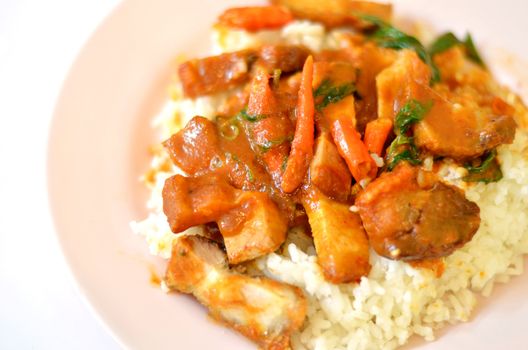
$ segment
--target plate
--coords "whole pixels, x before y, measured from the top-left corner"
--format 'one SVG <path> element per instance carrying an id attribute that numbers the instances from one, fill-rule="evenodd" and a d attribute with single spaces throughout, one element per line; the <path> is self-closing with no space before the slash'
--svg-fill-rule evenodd
<path id="1" fill-rule="evenodd" d="M 196 2 L 170 1 L 131 1 L 122 2 L 108 17 L 85 45 L 70 71 L 57 104 L 50 134 L 48 167 L 50 202 L 58 236 L 62 249 L 78 287 L 99 317 L 123 346 L 138 349 L 228 349 L 232 350 L 255 349 L 255 345 L 208 319 L 204 308 L 186 295 L 166 295 L 149 282 L 152 271 L 163 272 L 163 262 L 149 255 L 146 243 L 139 237 L 132 234 L 128 224 L 131 220 L 144 218 L 146 214 L 145 204 L 148 192 L 137 179 L 149 166 L 148 146 L 158 141 L 149 123 L 164 101 L 173 58 L 183 52 L 189 57 L 207 53 L 210 26 L 221 11 L 231 5 L 255 3 L 250 1 L 227 1 L 211 0 Z M 452 29 L 461 35 L 468 27 L 478 43 L 487 48 L 485 52 L 492 66 L 518 91 L 526 97 L 527 68 L 521 59 L 513 59 L 509 52 L 515 53 L 515 57 L 528 58 L 528 48 L 524 39 L 528 26 L 524 17 L 528 10 L 528 3 L 517 1 L 502 1 L 499 7 L 495 1 L 460 1 L 424 2 L 402 0 L 396 2 L 396 13 L 430 22 L 437 30 Z M 472 321 L 452 327 L 433 343 L 413 342 L 413 347 L 427 350 L 466 347 L 485 349 L 520 348 L 528 341 L 525 325 L 528 320 L 528 275 L 496 288 L 490 299 L 484 300 Z"/>

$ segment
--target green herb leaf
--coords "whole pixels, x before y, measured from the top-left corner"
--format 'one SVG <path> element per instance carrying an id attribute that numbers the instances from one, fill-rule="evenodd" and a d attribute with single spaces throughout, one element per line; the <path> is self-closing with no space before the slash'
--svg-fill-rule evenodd
<path id="1" fill-rule="evenodd" d="M 246 108 L 245 108 L 241 110 L 236 117 L 237 119 L 241 120 L 245 120 L 249 122 L 256 122 L 261 120 L 267 118 L 267 115 L 254 115 L 248 114 Z"/>
<path id="2" fill-rule="evenodd" d="M 438 68 L 434 63 L 431 56 L 420 41 L 414 37 L 407 34 L 390 25 L 377 17 L 368 15 L 360 15 L 361 19 L 375 24 L 378 28 L 368 36 L 373 40 L 381 47 L 393 49 L 395 50 L 408 49 L 414 50 L 422 61 L 426 63 L 431 69 L 432 73 L 431 80 L 432 84 L 440 81 L 440 74 Z"/>
<path id="3" fill-rule="evenodd" d="M 464 44 L 466 51 L 466 53 L 469 59 L 482 66 L 485 67 L 485 64 L 477 50 L 475 46 L 472 38 L 470 34 L 468 32 L 464 40 Z"/>
<path id="4" fill-rule="evenodd" d="M 392 171 L 395 167 L 400 161 L 407 161 L 414 165 L 420 164 L 419 153 L 418 149 L 414 143 L 413 138 L 403 135 L 398 135 L 393 141 L 389 147 L 387 151 L 386 162 L 388 171 Z"/>
<path id="5" fill-rule="evenodd" d="M 394 156 L 386 168 L 390 171 L 392 171 L 400 161 L 406 161 L 412 164 L 413 165 L 417 165 L 421 163 L 421 162 L 416 156 L 413 152 L 407 149 L 398 154 Z"/>
<path id="6" fill-rule="evenodd" d="M 483 67 L 485 67 L 485 64 L 477 50 L 475 46 L 472 38 L 470 34 L 466 34 L 464 41 L 459 40 L 453 33 L 449 32 L 444 34 L 437 38 L 431 46 L 429 52 L 431 56 L 438 54 L 447 50 L 454 46 L 459 45 L 463 45 L 467 58 Z"/>
<path id="7" fill-rule="evenodd" d="M 395 132 L 403 135 L 406 134 L 409 129 L 413 124 L 422 120 L 431 108 L 434 101 L 429 101 L 425 103 L 422 103 L 415 99 L 412 99 L 407 102 L 398 112 L 395 118 Z"/>
<path id="8" fill-rule="evenodd" d="M 494 150 L 487 155 L 479 166 L 474 166 L 470 164 L 463 165 L 468 170 L 469 174 L 463 178 L 464 181 L 469 182 L 482 182 L 486 183 L 495 182 L 501 180 L 503 176 L 499 163 L 496 157 L 496 151 Z"/>
<path id="9" fill-rule="evenodd" d="M 488 153 L 482 162 L 479 166 L 471 166 L 473 165 L 467 163 L 463 166 L 468 170 L 469 173 L 482 173 L 486 171 L 491 165 L 496 156 L 496 152 L 497 151 L 493 150 L 492 151 Z"/>
<path id="10" fill-rule="evenodd" d="M 431 55 L 432 56 L 445 51 L 449 49 L 454 46 L 459 45 L 460 43 L 459 39 L 452 33 L 451 32 L 447 32 L 438 37 L 433 43 L 430 47 L 429 51 Z"/>
<path id="11" fill-rule="evenodd" d="M 319 101 L 316 106 L 317 110 L 321 110 L 330 104 L 335 103 L 341 100 L 356 91 L 356 89 L 353 83 L 346 83 L 339 86 L 334 86 L 329 79 L 325 79 L 314 92 L 314 97 L 323 97 Z"/>

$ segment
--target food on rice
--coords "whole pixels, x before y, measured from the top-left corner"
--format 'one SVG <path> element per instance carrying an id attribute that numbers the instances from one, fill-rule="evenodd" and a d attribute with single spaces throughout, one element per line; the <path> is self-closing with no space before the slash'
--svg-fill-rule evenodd
<path id="1" fill-rule="evenodd" d="M 152 191 L 149 218 L 132 224 L 133 230 L 145 237 L 152 253 L 169 260 L 163 288 L 193 295 L 220 321 L 267 349 L 392 349 L 404 344 L 413 333 L 432 341 L 435 329 L 450 323 L 467 321 L 476 303 L 475 293 L 490 294 L 495 282 L 504 282 L 523 271 L 523 256 L 528 250 L 528 132 L 516 125 L 525 125 L 528 114 L 520 99 L 492 79 L 469 36 L 463 41 L 448 33 L 427 48 L 418 40 L 390 25 L 390 6 L 361 1 L 337 0 L 325 15 L 309 0 L 276 0 L 272 6 L 229 9 L 221 16 L 214 30 L 216 56 L 188 61 L 178 66 L 179 79 L 171 87 L 173 97 L 156 121 L 161 130 L 164 148 L 156 152 L 146 180 Z"/>

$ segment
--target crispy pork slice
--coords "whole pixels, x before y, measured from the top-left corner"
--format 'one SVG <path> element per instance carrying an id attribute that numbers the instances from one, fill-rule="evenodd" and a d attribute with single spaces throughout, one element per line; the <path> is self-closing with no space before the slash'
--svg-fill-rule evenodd
<path id="1" fill-rule="evenodd" d="M 285 241 L 288 226 L 287 221 L 273 201 L 266 193 L 239 190 L 230 185 L 223 176 L 215 174 L 208 174 L 203 176 L 187 177 L 176 175 L 166 180 L 163 190 L 163 209 L 172 231 L 178 233 L 183 231 L 193 226 L 216 222 L 223 237 L 230 263 L 235 264 L 256 258 L 274 251 Z"/>
<path id="2" fill-rule="evenodd" d="M 256 61 L 270 72 L 276 69 L 286 73 L 290 73 L 302 69 L 305 60 L 309 53 L 309 50 L 301 46 L 289 45 L 265 45 L 257 51 L 255 50 L 243 50 L 187 61 L 181 64 L 178 68 L 178 72 L 185 97 L 192 98 L 222 92 L 247 82 L 250 78 L 251 68 Z"/>
<path id="3" fill-rule="evenodd" d="M 217 221 L 220 231 L 224 237 L 224 241 L 230 264 L 236 264 L 245 261 L 251 260 L 276 250 L 284 242 L 287 229 L 287 222 L 275 204 L 267 194 L 259 192 L 242 192 L 238 201 L 241 204 L 225 214 Z"/>
<path id="4" fill-rule="evenodd" d="M 278 69 L 283 73 L 289 73 L 301 70 L 305 61 L 309 54 L 309 50 L 302 46 L 286 45 L 263 45 L 259 51 L 259 58 L 258 62 L 262 63 L 264 67 L 268 69 L 271 73 L 274 69 Z"/>
<path id="5" fill-rule="evenodd" d="M 173 163 L 189 175 L 193 175 L 202 174 L 210 171 L 212 161 L 219 156 L 219 150 L 220 142 L 217 127 L 213 122 L 203 117 L 197 116 L 189 121 L 186 126 L 177 133 L 174 134 L 167 140 L 163 144 L 167 150 Z"/>
<path id="6" fill-rule="evenodd" d="M 349 205 L 337 202 L 327 197 L 313 187 L 303 198 L 303 204 L 309 219 L 319 264 L 322 268 L 325 279 L 333 283 L 344 283 L 358 281 L 362 276 L 366 276 L 370 272 L 369 255 L 369 243 L 361 222 L 359 215 L 350 211 Z"/>
<path id="7" fill-rule="evenodd" d="M 178 67 L 178 72 L 185 96 L 191 98 L 223 91 L 236 86 L 245 82 L 249 79 L 250 64 L 256 59 L 256 52 L 249 50 L 244 50 L 198 59 L 194 59 L 183 63 Z"/>
<path id="8" fill-rule="evenodd" d="M 281 283 L 262 277 L 250 277 L 229 271 L 225 255 L 216 244 L 202 237 L 196 236 L 181 236 L 174 244 L 165 279 L 165 283 L 170 289 L 189 294 L 193 294 L 200 303 L 207 307 L 212 317 L 232 328 L 259 344 L 264 349 L 276 350 L 290 349 L 290 337 L 292 333 L 300 328 L 304 321 L 307 307 L 305 298 L 301 290 L 296 287 Z"/>
<path id="9" fill-rule="evenodd" d="M 480 224 L 479 207 L 473 202 L 466 199 L 462 190 L 442 182 L 432 173 L 422 171 L 403 162 L 391 172 L 385 173 L 375 180 L 357 197 L 356 204 L 373 249 L 379 254 L 390 259 L 417 260 L 436 258 L 448 255 L 471 240 L 478 229 Z"/>
<path id="10" fill-rule="evenodd" d="M 430 88 L 429 83 L 431 74 L 429 67 L 422 62 L 413 51 L 403 51 L 399 59 L 391 66 L 378 75 L 377 80 L 378 102 L 379 117 L 394 118 L 402 107 L 412 99 L 431 106 L 425 117 L 413 126 L 415 144 L 435 155 L 461 159 L 474 158 L 479 156 L 503 143 L 512 143 L 515 134 L 516 124 L 512 116 L 493 109 L 492 103 L 485 101 L 494 101 L 491 91 L 479 92 L 468 86 L 462 87 L 454 93 L 444 86 Z M 483 94 L 490 97 L 486 99 L 482 98 Z"/>

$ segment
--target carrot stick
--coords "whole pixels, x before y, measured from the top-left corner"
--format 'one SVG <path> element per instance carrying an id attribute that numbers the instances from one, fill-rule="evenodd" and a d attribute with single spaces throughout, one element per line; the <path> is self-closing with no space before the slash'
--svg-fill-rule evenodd
<path id="1" fill-rule="evenodd" d="M 249 31 L 257 31 L 263 29 L 276 29 L 282 27 L 293 20 L 293 16 L 289 10 L 285 7 L 269 5 L 271 6 L 251 7 L 246 7 L 232 8 L 225 11 L 219 18 L 219 23 L 232 28 L 243 29 Z"/>
<path id="2" fill-rule="evenodd" d="M 302 73 L 297 105 L 297 118 L 295 132 L 290 154 L 286 166 L 281 185 L 283 191 L 287 193 L 291 193 L 301 184 L 308 169 L 311 160 L 313 156 L 314 134 L 314 101 L 312 89 L 313 69 L 313 57 L 309 56 L 305 62 Z"/>
<path id="3" fill-rule="evenodd" d="M 376 165 L 364 143 L 361 140 L 360 135 L 355 129 L 352 123 L 351 123 L 346 120 L 337 120 L 332 123 L 331 131 L 334 142 L 338 149 L 339 154 L 344 158 L 350 171 L 357 182 L 375 176 L 375 172 L 377 169 Z"/>
<path id="4" fill-rule="evenodd" d="M 393 125 L 392 121 L 388 118 L 379 118 L 368 123 L 365 131 L 364 142 L 370 152 L 381 156 L 383 151 L 383 147 L 391 130 L 392 130 Z"/>

